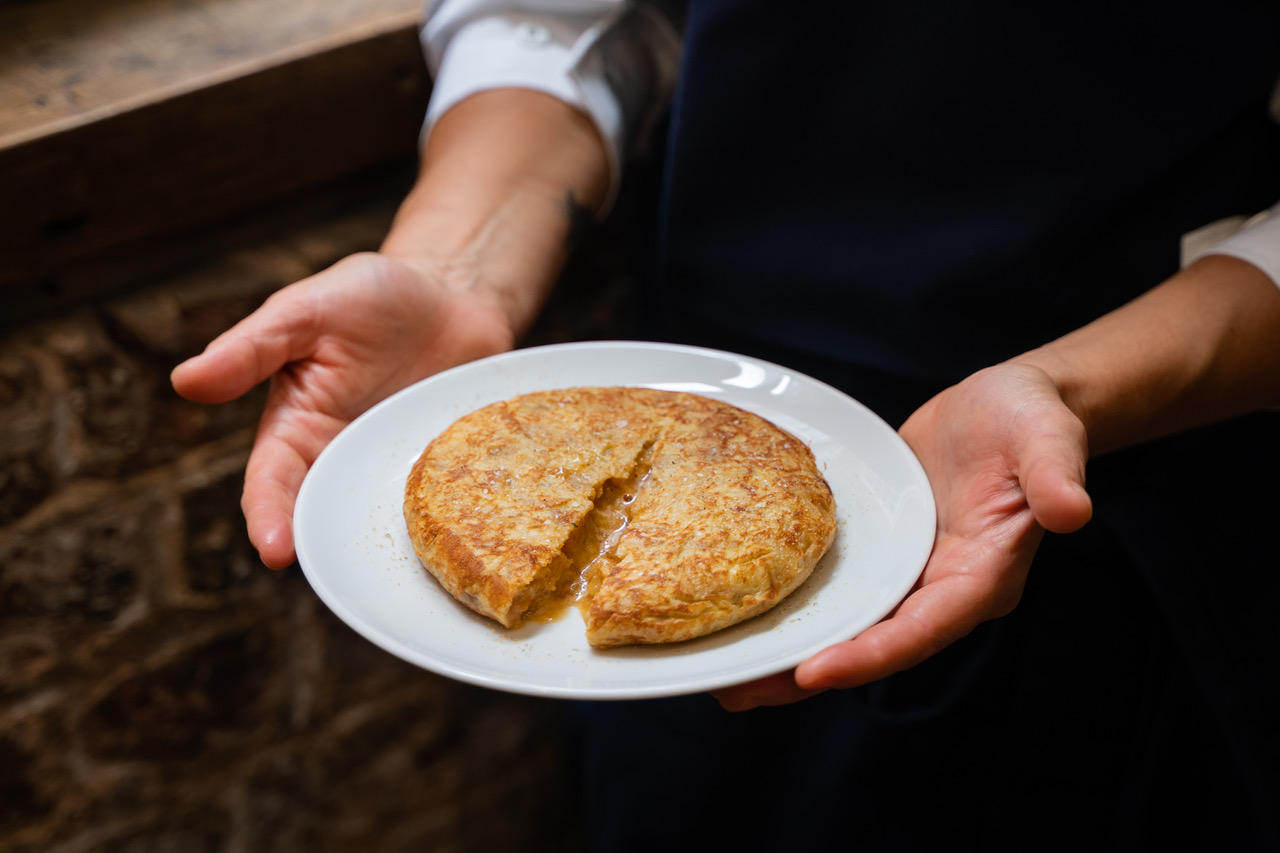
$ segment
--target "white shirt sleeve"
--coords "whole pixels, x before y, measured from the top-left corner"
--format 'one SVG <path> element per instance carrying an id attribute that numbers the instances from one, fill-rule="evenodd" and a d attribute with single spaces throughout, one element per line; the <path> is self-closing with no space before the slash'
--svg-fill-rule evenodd
<path id="1" fill-rule="evenodd" d="M 1212 254 L 1232 256 L 1248 262 L 1259 268 L 1280 287 L 1280 203 L 1273 207 L 1247 220 L 1240 218 L 1217 223 L 1208 229 L 1217 228 L 1221 232 L 1219 236 L 1224 237 L 1201 249 L 1188 252 L 1188 260 Z"/>
<path id="2" fill-rule="evenodd" d="M 1273 207 L 1250 218 L 1241 216 L 1215 222 L 1183 237 L 1183 261 L 1185 265 L 1200 257 L 1211 254 L 1229 255 L 1248 262 L 1259 268 L 1280 287 L 1280 202 Z M 1270 112 L 1273 119 L 1280 124 L 1280 81 L 1271 97 Z"/>
<path id="3" fill-rule="evenodd" d="M 424 141 L 438 118 L 458 101 L 482 91 L 507 87 L 531 89 L 552 95 L 583 111 L 594 122 L 606 144 L 612 174 L 610 201 L 617 187 L 629 151 L 667 102 L 674 86 L 681 45 L 677 31 L 662 14 L 644 4 L 610 0 L 432 0 L 420 36 L 434 83 L 423 132 Z"/>

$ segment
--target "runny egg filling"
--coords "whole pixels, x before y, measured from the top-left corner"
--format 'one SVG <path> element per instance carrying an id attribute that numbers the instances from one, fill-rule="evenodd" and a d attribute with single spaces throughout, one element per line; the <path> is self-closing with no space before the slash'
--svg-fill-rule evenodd
<path id="1" fill-rule="evenodd" d="M 645 443 L 626 478 L 611 478 L 602 483 L 592 506 L 568 538 L 546 576 L 547 580 L 524 617 L 525 621 L 550 622 L 562 618 L 571 603 L 583 610 L 587 607 L 593 594 L 598 590 L 607 565 L 614 560 L 616 547 L 630 520 L 631 508 L 637 496 L 651 480 L 653 441 Z"/>

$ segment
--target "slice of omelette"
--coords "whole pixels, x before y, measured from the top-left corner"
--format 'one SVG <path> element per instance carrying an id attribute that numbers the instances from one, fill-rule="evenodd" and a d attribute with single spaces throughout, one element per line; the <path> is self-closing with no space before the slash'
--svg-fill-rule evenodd
<path id="1" fill-rule="evenodd" d="M 764 419 L 726 403 L 697 395 L 640 388 L 610 387 L 541 391 L 491 405 L 460 418 L 427 446 L 407 479 L 404 508 L 409 534 L 422 563 L 458 601 L 510 628 L 569 599 L 577 599 L 592 646 L 678 642 L 719 630 L 769 609 L 801 585 L 833 540 L 836 528 L 834 498 L 807 445 Z"/>

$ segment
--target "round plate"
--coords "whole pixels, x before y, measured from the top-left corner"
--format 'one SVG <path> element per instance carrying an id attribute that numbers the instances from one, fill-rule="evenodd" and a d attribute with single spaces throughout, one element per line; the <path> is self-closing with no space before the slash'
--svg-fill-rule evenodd
<path id="1" fill-rule="evenodd" d="M 422 381 L 383 401 L 349 425 L 320 455 L 303 483 L 295 508 L 294 531 L 299 563 L 318 595 L 347 624 L 380 647 L 426 669 L 469 683 L 532 695 L 592 699 L 642 698 L 698 692 L 747 681 L 789 669 L 828 645 L 850 638 L 884 617 L 912 587 L 932 550 L 936 513 L 928 480 L 912 452 L 888 424 L 846 394 L 793 370 L 748 357 L 706 349 L 650 343 L 600 342 L 529 348 L 464 365 Z M 838 521 L 836 540 L 804 586 L 767 613 L 707 637 L 673 645 L 594 650 L 587 643 L 576 607 L 557 621 L 508 630 L 460 605 L 420 566 L 408 537 L 402 513 L 404 481 L 427 443 L 460 416 L 490 403 L 540 389 L 629 385 L 705 394 L 757 413 L 809 443 L 836 497 Z"/>

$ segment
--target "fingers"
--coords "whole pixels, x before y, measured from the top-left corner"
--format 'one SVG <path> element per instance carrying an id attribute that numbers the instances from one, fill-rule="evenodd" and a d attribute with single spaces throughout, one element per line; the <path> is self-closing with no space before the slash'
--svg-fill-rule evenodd
<path id="1" fill-rule="evenodd" d="M 812 690 L 860 686 L 909 668 L 933 655 L 951 641 L 967 634 L 980 621 L 955 606 L 939 600 L 942 595 L 935 584 L 920 589 L 908 599 L 894 616 L 868 629 L 854 639 L 828 647 L 800 665 L 796 671 L 796 681 L 799 688 Z M 948 623 L 948 629 L 943 635 L 937 623 Z"/>
<path id="2" fill-rule="evenodd" d="M 764 706 L 770 706 L 795 703 L 823 691 L 819 690 L 807 690 L 800 687 L 796 683 L 793 669 L 785 672 L 747 683 L 713 691 L 712 695 L 716 698 L 724 709 L 730 711 L 741 711 Z"/>
<path id="3" fill-rule="evenodd" d="M 274 295 L 255 312 L 213 340 L 202 353 L 178 365 L 171 373 L 172 386 L 182 396 L 199 403 L 222 403 L 240 396 L 271 376 L 287 363 L 302 358 L 314 344 L 310 315 L 306 301 L 298 297 L 294 289 L 287 289 Z"/>
<path id="4" fill-rule="evenodd" d="M 889 617 L 853 639 L 824 649 L 797 667 L 793 677 L 768 679 L 717 693 L 724 706 L 733 709 L 798 700 L 819 690 L 848 688 L 870 683 L 914 666 L 971 632 L 981 622 L 1007 614 L 1018 603 L 1034 553 L 1045 530 L 1068 533 L 1088 523 L 1093 507 L 1084 486 L 1088 445 L 1083 424 L 1064 404 L 1055 387 L 1041 371 L 1001 368 L 985 371 L 931 400 L 908 420 L 901 431 L 928 470 L 938 499 L 939 537 L 918 586 Z"/>
<path id="5" fill-rule="evenodd" d="M 724 709 L 732 711 L 796 702 L 829 689 L 844 689 L 863 685 L 915 666 L 972 631 L 979 623 L 1010 609 L 1021 590 L 1023 574 L 1006 579 L 1015 589 L 1001 589 L 989 579 L 959 571 L 940 580 L 919 587 L 899 607 L 891 617 L 875 625 L 853 639 L 828 647 L 799 665 L 796 670 L 713 692 Z M 942 544 L 934 559 L 946 563 L 963 562 L 971 556 L 967 543 Z"/>
<path id="6" fill-rule="evenodd" d="M 292 564 L 296 558 L 292 529 L 292 516 L 297 494 L 308 468 L 308 463 L 284 442 L 267 435 L 256 444 L 247 468 L 241 507 L 246 519 L 249 538 L 264 564 L 273 569 L 283 569 Z"/>
<path id="7" fill-rule="evenodd" d="M 819 690 L 835 688 L 839 689 L 861 686 L 907 669 L 934 654 L 942 647 L 929 639 L 922 640 L 918 627 L 905 624 L 896 617 L 872 627 L 854 639 L 828 647 L 797 667 L 795 678 L 799 689 Z"/>
<path id="8" fill-rule="evenodd" d="M 312 343 L 307 312 L 301 310 L 300 301 L 286 290 L 272 296 L 259 309 L 212 341 L 203 353 L 176 366 L 169 377 L 176 392 L 195 402 L 217 404 L 236 398 L 272 376 L 287 363 L 300 357 Z M 296 560 L 291 526 L 294 502 L 309 463 L 271 425 L 279 400 L 269 400 L 248 465 L 241 505 L 246 518 L 249 537 L 264 564 L 273 569 L 284 569 Z"/>
<path id="9" fill-rule="evenodd" d="M 968 634 L 982 622 L 1011 613 L 1021 596 L 1032 557 L 1042 535 L 1041 529 L 1025 520 L 1011 519 L 995 540 L 974 540 L 953 536 L 940 539 L 927 565 L 922 583 L 902 602 L 892 616 L 871 627 L 853 639 L 825 649 L 797 667 L 795 680 L 800 689 L 813 690 L 861 686 L 915 666 Z"/>
<path id="10" fill-rule="evenodd" d="M 298 493 L 309 468 L 324 447 L 335 437 L 345 424 L 342 419 L 306 409 L 295 399 L 298 391 L 291 376 L 282 373 L 273 383 L 246 470 L 241 506 L 246 519 L 250 539 L 264 564 L 271 568 L 284 568 L 292 564 L 296 558 L 292 526 L 293 513 Z"/>
<path id="11" fill-rule="evenodd" d="M 925 571 L 942 577 L 922 584 L 904 600 L 891 617 L 871 627 L 853 639 L 828 647 L 799 665 L 796 670 L 712 693 L 730 711 L 795 702 L 826 690 L 858 687 L 915 666 L 971 632 L 982 622 L 1010 612 L 1019 600 L 1033 552 L 1041 534 L 1037 526 L 1024 522 L 1009 533 L 1001 548 L 956 537 L 940 541 Z M 999 571 L 983 567 L 990 564 L 1000 565 Z"/>
<path id="12" fill-rule="evenodd" d="M 979 622 L 1010 606 L 1007 595 L 999 595 L 991 579 L 955 569 L 968 563 L 982 552 L 965 541 L 952 539 L 940 543 L 930 562 L 942 564 L 952 572 L 942 579 L 919 586 L 889 618 L 869 628 L 854 639 L 828 647 L 802 663 L 796 670 L 712 693 L 730 711 L 795 702 L 824 691 L 863 685 L 916 665 L 970 632 Z M 1020 577 L 1011 579 L 1020 593 Z"/>

